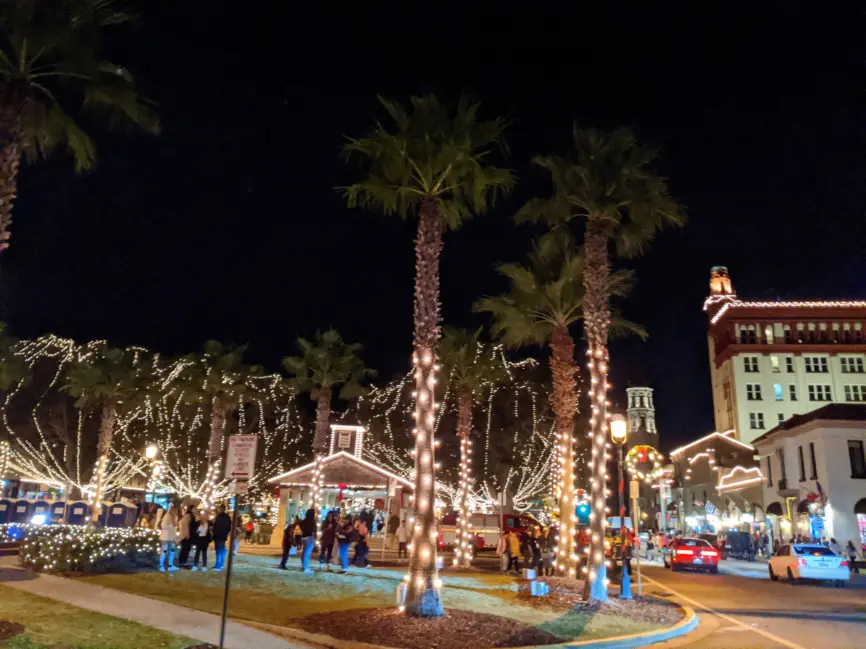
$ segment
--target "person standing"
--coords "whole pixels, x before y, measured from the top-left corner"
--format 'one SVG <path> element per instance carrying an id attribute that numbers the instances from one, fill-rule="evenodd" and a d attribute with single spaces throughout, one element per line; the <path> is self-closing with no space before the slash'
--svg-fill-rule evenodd
<path id="1" fill-rule="evenodd" d="M 178 563 L 183 567 L 187 566 L 192 543 L 192 536 L 191 532 L 195 518 L 193 505 L 189 505 L 179 521 L 178 528 L 178 540 L 180 548 Z"/>
<path id="2" fill-rule="evenodd" d="M 201 570 L 206 573 L 207 569 L 207 549 L 212 539 L 211 532 L 211 525 L 205 512 L 202 512 L 194 525 L 193 541 L 195 549 L 192 571 L 197 571 L 200 557 L 202 560 L 202 566 Z"/>
<path id="3" fill-rule="evenodd" d="M 159 561 L 159 571 L 163 572 L 167 571 L 172 572 L 179 570 L 174 565 L 176 530 L 178 515 L 177 504 L 172 504 L 171 508 L 167 510 L 161 510 L 156 519 L 156 528 L 159 532 L 160 546 L 161 551 Z"/>
<path id="4" fill-rule="evenodd" d="M 367 556 L 369 549 L 366 540 L 369 533 L 367 522 L 364 518 L 360 518 L 357 522 L 355 528 L 355 538 L 356 542 L 355 549 L 355 554 L 352 561 L 352 565 L 359 567 L 371 567 L 367 560 Z"/>
<path id="5" fill-rule="evenodd" d="M 398 544 L 398 561 L 404 557 L 408 558 L 407 546 L 408 542 L 408 531 L 405 524 L 405 520 L 399 522 L 399 525 L 396 530 L 396 536 Z"/>
<path id="6" fill-rule="evenodd" d="M 302 548 L 302 535 L 301 520 L 299 516 L 296 516 L 294 521 L 293 528 L 293 543 L 295 547 L 300 552 Z"/>
<path id="7" fill-rule="evenodd" d="M 521 542 L 517 531 L 512 529 L 508 535 L 507 544 L 507 548 L 509 560 L 508 565 L 508 569 L 510 569 L 513 564 L 516 573 L 520 573 L 519 561 L 521 553 Z"/>
<path id="8" fill-rule="evenodd" d="M 302 569 L 305 574 L 313 574 L 313 570 L 310 567 L 310 559 L 315 542 L 317 528 L 315 517 L 315 510 L 311 508 L 306 511 L 305 518 L 301 525 L 301 530 L 303 550 L 302 559 Z"/>
<path id="9" fill-rule="evenodd" d="M 348 572 L 349 564 L 349 551 L 352 540 L 352 536 L 355 531 L 350 517 L 344 517 L 338 526 L 337 531 L 337 539 L 342 571 L 343 575 Z"/>
<path id="10" fill-rule="evenodd" d="M 831 538 L 828 547 L 831 551 L 838 555 L 841 555 L 841 548 L 839 544 L 835 538 Z"/>
<path id="11" fill-rule="evenodd" d="M 320 567 L 327 565 L 327 569 L 330 570 L 330 565 L 332 557 L 332 551 L 336 536 L 336 524 L 333 511 L 329 511 L 322 526 L 319 557 Z"/>
<path id="12" fill-rule="evenodd" d="M 859 574 L 859 568 L 855 568 L 855 563 L 858 559 L 858 552 L 856 547 L 853 541 L 849 540 L 846 547 L 846 553 L 848 557 L 849 561 L 849 567 L 851 574 Z"/>
<path id="13" fill-rule="evenodd" d="M 245 527 L 245 544 L 251 544 L 252 540 L 252 537 L 255 527 L 252 517 L 246 524 Z"/>
<path id="14" fill-rule="evenodd" d="M 219 571 L 223 570 L 225 566 L 225 560 L 227 555 L 226 544 L 231 531 L 231 518 L 226 512 L 226 507 L 222 504 L 218 509 L 218 513 L 213 524 L 213 537 L 215 553 L 216 556 L 215 561 L 214 570 Z"/>
<path id="15" fill-rule="evenodd" d="M 395 514 L 391 514 L 387 521 L 387 531 L 386 542 L 387 540 L 386 548 L 391 549 L 395 549 L 395 542 L 397 531 L 401 524 L 399 516 Z"/>
<path id="16" fill-rule="evenodd" d="M 282 545 L 282 557 L 278 568 L 285 570 L 287 569 L 286 562 L 294 546 L 294 529 L 295 525 L 293 521 L 286 524 L 283 532 Z"/>
<path id="17" fill-rule="evenodd" d="M 509 563 L 508 540 L 508 534 L 503 530 L 501 530 L 497 546 L 496 553 L 500 558 L 500 569 L 504 574 L 508 569 Z"/>

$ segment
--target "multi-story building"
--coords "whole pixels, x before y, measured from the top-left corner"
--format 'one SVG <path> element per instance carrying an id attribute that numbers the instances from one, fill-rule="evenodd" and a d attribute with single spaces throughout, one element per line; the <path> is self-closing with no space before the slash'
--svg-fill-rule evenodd
<path id="1" fill-rule="evenodd" d="M 792 416 L 807 413 L 831 402 L 866 403 L 866 301 L 747 301 L 737 297 L 726 267 L 714 267 L 711 271 L 709 296 L 703 306 L 708 315 L 708 343 L 716 430 L 735 430 L 737 438 L 748 443 Z"/>

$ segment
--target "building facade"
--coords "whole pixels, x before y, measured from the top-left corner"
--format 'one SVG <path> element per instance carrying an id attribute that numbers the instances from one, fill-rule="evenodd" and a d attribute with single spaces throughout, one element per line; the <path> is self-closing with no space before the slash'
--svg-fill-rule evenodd
<path id="1" fill-rule="evenodd" d="M 711 271 L 709 296 L 703 305 L 708 317 L 708 346 L 716 430 L 734 430 L 739 441 L 750 442 L 793 416 L 807 413 L 829 403 L 866 403 L 866 301 L 746 301 L 737 297 L 726 267 L 714 267 Z"/>
<path id="2" fill-rule="evenodd" d="M 793 417 L 755 440 L 764 477 L 763 488 L 767 514 L 775 518 L 774 529 L 785 540 L 797 534 L 818 538 L 835 538 L 843 547 L 849 540 L 866 544 L 866 405 L 858 404 L 831 404 L 804 415 Z"/>

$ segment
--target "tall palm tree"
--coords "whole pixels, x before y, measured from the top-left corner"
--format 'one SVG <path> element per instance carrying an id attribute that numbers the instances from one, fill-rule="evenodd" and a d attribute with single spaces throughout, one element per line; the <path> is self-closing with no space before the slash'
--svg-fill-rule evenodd
<path id="1" fill-rule="evenodd" d="M 560 532 L 557 549 L 556 568 L 561 575 L 576 576 L 576 563 L 574 531 L 576 526 L 574 465 L 575 461 L 575 421 L 579 396 L 576 379 L 578 367 L 575 357 L 575 345 L 571 330 L 572 326 L 584 318 L 585 289 L 583 283 L 586 263 L 569 237 L 546 236 L 535 242 L 526 263 L 507 263 L 499 266 L 499 273 L 509 281 L 510 289 L 505 295 L 481 298 L 474 306 L 475 311 L 492 313 L 493 317 L 493 331 L 506 346 L 514 348 L 530 345 L 549 346 L 551 354 L 549 360 L 552 378 L 551 405 L 555 414 L 560 466 Z M 631 288 L 632 277 L 629 272 L 621 271 L 608 276 L 607 289 L 611 295 L 625 296 Z M 639 326 L 619 318 L 616 322 L 617 330 L 645 335 Z"/>
<path id="2" fill-rule="evenodd" d="M 582 227 L 585 267 L 583 282 L 585 290 L 584 315 L 591 380 L 591 420 L 593 451 L 591 464 L 593 517 L 591 521 L 591 567 L 583 596 L 604 601 L 607 597 L 603 542 L 605 522 L 604 512 L 608 422 L 607 402 L 609 355 L 607 346 L 611 323 L 609 280 L 611 276 L 611 253 L 632 257 L 641 254 L 662 228 L 686 224 L 685 210 L 669 195 L 666 179 L 656 174 L 653 167 L 659 152 L 638 142 L 633 132 L 627 128 L 619 128 L 608 133 L 593 129 L 580 129 L 575 125 L 573 132 L 574 151 L 567 157 L 538 157 L 533 161 L 551 173 L 554 194 L 549 198 L 530 201 L 518 216 L 524 220 L 544 223 L 553 230 L 564 230 L 577 223 Z"/>
<path id="3" fill-rule="evenodd" d="M 415 517 L 406 600 L 406 614 L 427 617 L 443 616 L 436 562 L 434 495 L 434 467 L 435 377 L 441 317 L 440 306 L 439 263 L 445 229 L 456 230 L 473 215 L 485 212 L 499 195 L 510 190 L 514 181 L 512 172 L 492 165 L 491 157 L 503 147 L 504 120 L 482 120 L 478 118 L 479 105 L 462 98 L 452 110 L 432 95 L 412 98 L 409 108 L 379 98 L 392 123 L 388 127 L 379 122 L 366 137 L 349 140 L 344 149 L 346 157 L 362 159 L 368 168 L 366 178 L 344 190 L 349 206 L 359 206 L 406 218 L 418 216 L 418 227 L 415 242 L 414 339 L 414 362 L 416 369 L 416 400 Z"/>
<path id="4" fill-rule="evenodd" d="M 112 347 L 104 343 L 91 344 L 69 368 L 66 382 L 61 388 L 76 400 L 76 406 L 83 409 L 100 411 L 101 417 L 97 445 L 97 456 L 96 479 L 92 520 L 98 520 L 102 499 L 108 461 L 118 417 L 125 412 L 130 412 L 143 402 L 151 385 L 147 370 L 148 363 L 136 363 L 136 352 Z"/>
<path id="5" fill-rule="evenodd" d="M 471 439 L 473 400 L 486 388 L 492 388 L 508 379 L 507 373 L 495 347 L 480 340 L 483 328 L 472 331 L 445 326 L 440 348 L 440 354 L 445 372 L 449 375 L 451 385 L 457 394 L 458 407 L 457 435 L 460 440 L 460 482 L 458 506 L 458 522 L 454 564 L 470 567 L 474 546 L 469 526 L 468 496 L 471 485 L 470 473 L 472 460 Z"/>
<path id="6" fill-rule="evenodd" d="M 138 94 L 134 80 L 128 70 L 116 63 L 103 60 L 100 55 L 102 37 L 111 27 L 131 22 L 133 17 L 119 10 L 115 0 L 8 0 L 0 5 L 0 251 L 8 247 L 13 204 L 17 194 L 17 178 L 22 154 L 29 160 L 43 159 L 58 149 L 69 151 L 78 172 L 90 169 L 97 161 L 94 144 L 71 113 L 84 114 L 105 126 L 131 124 L 151 133 L 159 132 L 159 122 L 151 108 Z"/>
<path id="7" fill-rule="evenodd" d="M 202 354 L 193 354 L 185 358 L 185 374 L 179 378 L 186 401 L 209 404 L 211 412 L 209 441 L 207 453 L 208 467 L 202 500 L 205 508 L 211 508 L 214 488 L 220 480 L 220 467 L 228 421 L 236 409 L 243 404 L 254 392 L 248 380 L 250 376 L 263 374 L 260 366 L 248 365 L 243 362 L 244 347 L 227 346 L 213 339 L 204 343 Z"/>
<path id="8" fill-rule="evenodd" d="M 292 376 L 288 383 L 300 393 L 309 393 L 311 398 L 316 401 L 316 424 L 313 445 L 313 449 L 316 465 L 314 471 L 315 483 L 313 487 L 313 507 L 318 512 L 321 507 L 321 463 L 327 453 L 330 428 L 331 403 L 334 390 L 339 388 L 339 398 L 350 399 L 363 395 L 366 390 L 362 383 L 363 379 L 375 377 L 376 372 L 365 367 L 360 357 L 363 345 L 346 343 L 335 329 L 331 328 L 324 332 L 317 331 L 313 341 L 298 337 L 297 344 L 301 355 L 285 357 L 282 365 Z"/>

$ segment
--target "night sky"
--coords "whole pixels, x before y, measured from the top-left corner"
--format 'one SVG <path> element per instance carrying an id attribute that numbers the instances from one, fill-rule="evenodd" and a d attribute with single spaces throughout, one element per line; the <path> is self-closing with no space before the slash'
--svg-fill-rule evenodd
<path id="1" fill-rule="evenodd" d="M 399 99 L 427 91 L 454 98 L 462 92 L 483 101 L 487 114 L 510 117 L 508 163 L 522 179 L 511 199 L 447 237 L 441 265 L 445 323 L 469 326 L 485 322 L 470 311 L 476 297 L 503 289 L 493 264 L 522 257 L 531 234 L 510 221 L 522 201 L 548 191 L 547 178 L 527 162 L 533 154 L 567 150 L 572 121 L 605 128 L 628 124 L 665 152 L 660 169 L 691 216 L 685 230 L 664 233 L 649 254 L 634 264 L 639 281 L 625 314 L 649 328 L 650 340 L 613 343 L 614 386 L 647 380 L 655 390 L 662 445 L 667 448 L 713 429 L 703 304 L 711 265 L 727 265 L 741 297 L 866 297 L 866 124 L 863 9 L 854 2 L 645 3 L 591 11 L 559 9 L 569 3 L 465 2 L 459 5 L 410 3 L 238 2 L 154 0 L 140 3 L 142 26 L 116 34 L 106 55 L 133 70 L 147 95 L 160 103 L 163 135 L 98 134 L 100 166 L 92 175 L 77 179 L 64 158 L 23 171 L 10 249 L 0 261 L 5 317 L 18 337 L 52 332 L 81 339 L 105 338 L 173 353 L 198 349 L 206 338 L 250 344 L 249 359 L 276 369 L 296 337 L 330 325 L 367 347 L 365 358 L 385 378 L 409 369 L 414 224 L 348 209 L 334 188 L 359 177 L 338 158 L 343 136 L 363 134 L 377 113 L 376 93 Z"/>

